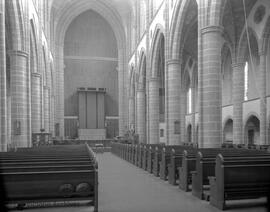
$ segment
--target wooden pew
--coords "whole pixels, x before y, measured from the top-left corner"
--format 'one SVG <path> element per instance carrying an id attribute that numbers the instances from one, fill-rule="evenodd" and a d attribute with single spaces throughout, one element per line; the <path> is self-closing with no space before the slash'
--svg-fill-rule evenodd
<path id="1" fill-rule="evenodd" d="M 259 155 L 236 157 L 227 157 L 220 154 L 216 157 L 215 170 L 215 176 L 209 177 L 210 183 L 210 204 L 213 205 L 222 210 L 226 209 L 226 200 L 251 199 L 262 197 L 266 197 L 268 194 L 270 186 L 270 155 L 258 156 Z"/>
<path id="2" fill-rule="evenodd" d="M 164 146 L 164 144 L 144 144 L 143 150 L 143 154 L 142 161 L 143 159 L 142 164 L 142 168 L 147 171 L 148 159 L 149 148 L 151 147 L 151 149 L 155 149 L 156 146 Z"/>
<path id="3" fill-rule="evenodd" d="M 153 172 L 154 176 L 158 177 L 160 173 L 160 162 L 161 160 L 162 150 L 164 146 L 156 146 L 155 148 L 153 162 L 152 161 L 153 167 Z"/>
<path id="4" fill-rule="evenodd" d="M 93 151 L 86 145 L 69 146 L 69 147 L 62 145 L 61 148 L 57 146 L 24 149 L 20 149 L 16 152 L 0 153 L 1 161 L 0 168 L 1 176 L 4 180 L 7 196 L 7 203 L 15 203 L 19 205 L 24 205 L 25 203 L 42 202 L 74 201 L 79 200 L 91 200 L 91 204 L 95 207 L 94 211 L 98 211 L 98 175 L 97 171 L 98 167 Z M 46 162 L 46 159 L 48 153 L 48 159 Z M 16 155 L 18 155 L 18 160 L 16 159 Z"/>
<path id="5" fill-rule="evenodd" d="M 216 156 L 221 153 L 222 155 L 234 157 L 250 156 L 255 155 L 253 156 L 258 156 L 269 155 L 269 154 L 263 151 L 256 150 L 242 149 L 236 149 L 232 150 L 228 149 L 202 149 L 197 153 L 196 158 L 196 171 L 192 171 L 192 194 L 197 197 L 201 199 L 205 199 L 204 186 L 209 184 L 208 176 L 214 176 L 215 170 L 215 164 Z"/>
<path id="6" fill-rule="evenodd" d="M 183 163 L 183 159 L 187 153 L 188 151 L 190 155 L 190 153 L 193 152 L 197 151 L 197 149 L 191 148 L 187 148 L 177 152 L 173 149 L 172 148 L 170 160 L 170 164 L 168 166 L 168 182 L 172 185 L 176 185 L 176 180 L 178 180 L 179 178 L 179 187 L 180 185 L 180 181 L 179 173 L 180 173 L 179 169 L 182 169 Z M 190 166 L 189 166 L 190 168 L 192 167 Z"/>
<path id="7" fill-rule="evenodd" d="M 182 160 L 182 165 L 178 168 L 179 184 L 179 188 L 185 191 L 189 191 L 189 185 L 190 185 L 192 181 L 192 177 L 191 172 L 195 170 L 196 160 L 196 156 L 197 150 L 194 149 L 189 151 L 185 150 L 183 153 Z"/>
<path id="8" fill-rule="evenodd" d="M 138 155 L 137 166 L 141 168 L 142 168 L 142 164 L 143 150 L 143 146 L 144 145 L 140 144 L 138 146 Z"/>
<path id="9" fill-rule="evenodd" d="M 194 149 L 193 145 L 184 145 L 180 144 L 182 145 L 173 145 L 167 146 L 163 148 L 161 157 L 160 166 L 160 178 L 164 180 L 167 180 L 167 177 L 170 178 L 171 184 L 175 184 L 175 183 L 171 181 L 176 181 L 175 176 L 178 175 L 177 169 L 181 164 L 183 153 L 184 150 L 190 149 Z M 177 156 L 177 161 L 175 160 L 176 158 Z"/>

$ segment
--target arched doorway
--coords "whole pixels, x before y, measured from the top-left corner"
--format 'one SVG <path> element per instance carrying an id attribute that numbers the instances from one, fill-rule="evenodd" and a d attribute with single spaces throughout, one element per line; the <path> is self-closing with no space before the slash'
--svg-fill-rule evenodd
<path id="1" fill-rule="evenodd" d="M 192 126 L 190 123 L 187 128 L 187 142 L 190 143 L 192 142 Z"/>
<path id="2" fill-rule="evenodd" d="M 258 118 L 254 115 L 251 115 L 246 122 L 245 127 L 245 144 L 251 145 L 255 144 L 258 144 L 260 141 L 260 122 Z"/>

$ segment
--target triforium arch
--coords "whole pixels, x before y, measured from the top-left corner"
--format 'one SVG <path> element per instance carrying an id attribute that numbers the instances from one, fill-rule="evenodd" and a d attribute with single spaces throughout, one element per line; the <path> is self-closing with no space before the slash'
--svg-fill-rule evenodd
<path id="1" fill-rule="evenodd" d="M 85 0 L 74 3 L 73 1 L 72 6 L 68 3 L 63 7 L 59 11 L 59 17 L 56 21 L 55 32 L 55 40 L 57 49 L 55 53 L 56 53 L 55 67 L 58 72 L 58 84 L 57 103 L 58 109 L 57 118 L 56 122 L 59 127 L 60 136 L 64 136 L 64 102 L 63 91 L 64 83 L 63 85 L 64 71 L 63 54 L 64 40 L 65 34 L 68 27 L 72 21 L 80 14 L 90 9 L 100 14 L 111 26 L 114 32 L 117 41 L 118 55 L 118 91 L 119 99 L 118 103 L 119 113 L 119 135 L 124 135 L 126 129 L 127 123 L 127 115 L 128 108 L 125 100 L 127 96 L 126 90 L 127 86 L 124 82 L 128 82 L 127 77 L 128 77 L 125 71 L 123 71 L 127 69 L 126 58 L 126 43 L 125 32 L 122 24 L 121 19 L 117 12 L 111 7 L 101 2 L 97 1 L 92 1 Z"/>
<path id="2" fill-rule="evenodd" d="M 148 99 L 149 111 L 149 143 L 159 143 L 160 141 L 165 142 L 165 135 L 164 131 L 165 129 L 164 124 L 159 124 L 165 122 L 165 40 L 163 31 L 161 27 L 157 26 L 155 31 L 151 48 L 151 69 L 149 83 L 149 95 Z M 164 133 L 160 133 L 159 136 L 159 131 Z"/>
<path id="3" fill-rule="evenodd" d="M 137 82 L 136 99 L 136 133 L 138 134 L 140 143 L 146 143 L 146 120 L 147 114 L 146 116 L 147 111 L 146 94 L 146 58 L 145 51 L 143 48 L 140 53 L 139 66 L 139 78 Z"/>

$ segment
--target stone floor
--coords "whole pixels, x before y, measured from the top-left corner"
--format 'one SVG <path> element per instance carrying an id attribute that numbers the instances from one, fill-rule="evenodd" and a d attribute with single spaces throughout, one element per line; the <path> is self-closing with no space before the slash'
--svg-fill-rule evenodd
<path id="1" fill-rule="evenodd" d="M 208 202 L 200 200 L 195 197 L 189 192 L 187 193 L 179 190 L 177 186 L 172 186 L 147 172 L 109 153 L 102 154 L 98 154 L 99 168 L 99 212 L 198 212 L 217 212 L 221 210 L 211 206 Z M 35 212 L 85 212 L 93 211 L 89 206 L 83 204 L 78 206 L 39 208 L 33 208 L 27 209 L 24 211 Z M 233 208 L 225 211 L 229 212 L 266 212 L 266 208 L 262 204 L 267 200 L 262 198 L 252 202 L 246 207 L 239 207 L 239 201 Z"/>

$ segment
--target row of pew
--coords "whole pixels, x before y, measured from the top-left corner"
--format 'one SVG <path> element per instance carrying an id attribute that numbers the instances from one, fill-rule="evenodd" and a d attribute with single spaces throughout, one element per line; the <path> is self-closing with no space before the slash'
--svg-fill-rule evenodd
<path id="1" fill-rule="evenodd" d="M 20 210 L 27 206 L 27 204 L 40 203 L 46 205 L 46 203 L 69 202 L 86 200 L 94 207 L 94 211 L 98 212 L 98 165 L 93 150 L 87 144 L 83 145 L 67 145 L 45 146 L 33 148 L 19 148 L 14 152 L 0 152 L 0 175 L 3 182 L 6 195 L 5 196 L 5 205 L 15 204 Z"/>
<path id="2" fill-rule="evenodd" d="M 267 196 L 270 188 L 270 153 L 263 148 L 265 150 L 241 148 L 199 148 L 191 144 L 186 144 L 165 146 L 164 144 L 141 144 L 137 145 L 127 144 L 122 144 L 115 142 L 112 145 L 112 153 L 124 159 L 164 180 L 168 180 L 171 185 L 178 185 L 181 190 L 186 191 L 191 191 L 194 196 L 211 202 L 210 204 L 222 210 L 226 209 L 226 200 L 254 199 Z"/>

